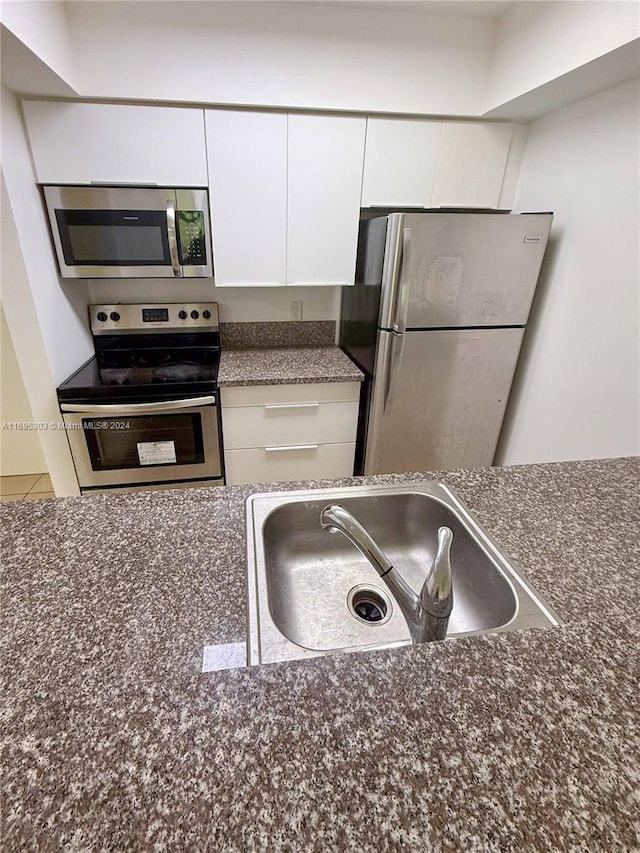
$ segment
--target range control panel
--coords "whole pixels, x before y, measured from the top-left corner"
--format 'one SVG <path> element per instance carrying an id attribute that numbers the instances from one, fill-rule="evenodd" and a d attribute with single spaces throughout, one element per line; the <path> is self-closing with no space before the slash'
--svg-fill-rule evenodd
<path id="1" fill-rule="evenodd" d="M 91 329 L 94 335 L 115 333 L 128 331 L 161 330 L 173 331 L 184 329 L 191 332 L 199 330 L 208 331 L 217 331 L 219 327 L 218 307 L 216 303 L 166 303 L 153 305 L 143 304 L 123 304 L 93 305 L 89 306 Z"/>

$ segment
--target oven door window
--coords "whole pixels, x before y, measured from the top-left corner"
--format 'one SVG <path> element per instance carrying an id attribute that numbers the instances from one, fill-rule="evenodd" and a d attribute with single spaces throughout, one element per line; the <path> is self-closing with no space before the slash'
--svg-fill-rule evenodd
<path id="1" fill-rule="evenodd" d="M 159 414 L 97 418 L 83 418 L 83 428 L 92 468 L 96 471 L 142 468 L 153 466 L 191 465 L 204 462 L 204 452 L 201 413 Z"/>
<path id="2" fill-rule="evenodd" d="M 78 210 L 56 209 L 55 212 L 66 266 L 164 266 L 171 265 L 166 212 L 149 210 Z"/>

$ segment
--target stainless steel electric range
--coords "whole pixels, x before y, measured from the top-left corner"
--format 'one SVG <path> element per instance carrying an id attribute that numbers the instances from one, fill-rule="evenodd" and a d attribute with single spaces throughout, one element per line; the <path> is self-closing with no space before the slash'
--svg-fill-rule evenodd
<path id="1" fill-rule="evenodd" d="M 215 303 L 173 303 L 160 305 L 122 304 L 88 306 L 95 355 L 56 389 L 82 494 L 104 490 L 224 485 L 217 379 L 220 354 L 219 312 Z"/>

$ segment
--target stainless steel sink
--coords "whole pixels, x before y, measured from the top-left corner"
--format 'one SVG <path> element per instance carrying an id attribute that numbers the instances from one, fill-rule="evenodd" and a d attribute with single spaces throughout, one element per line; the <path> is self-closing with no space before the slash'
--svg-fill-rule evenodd
<path id="1" fill-rule="evenodd" d="M 418 592 L 435 554 L 438 528 L 444 525 L 454 531 L 451 552 L 454 601 L 446 638 L 559 624 L 558 618 L 513 566 L 449 488 L 438 482 L 423 483 L 254 494 L 247 500 L 248 582 L 248 664 L 258 664 L 344 652 L 411 644 L 406 621 L 382 581 L 366 559 L 342 535 L 332 535 L 320 527 L 320 511 L 329 503 L 340 503 L 364 525 L 408 583 Z"/>

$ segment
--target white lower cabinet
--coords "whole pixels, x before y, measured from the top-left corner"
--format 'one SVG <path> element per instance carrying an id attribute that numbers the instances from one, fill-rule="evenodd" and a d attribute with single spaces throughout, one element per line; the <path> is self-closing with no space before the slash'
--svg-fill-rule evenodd
<path id="1" fill-rule="evenodd" d="M 246 386 L 221 389 L 223 436 L 225 452 L 225 481 L 229 485 L 352 476 L 353 470 L 360 386 L 357 382 L 333 383 L 263 386 Z"/>
<path id="2" fill-rule="evenodd" d="M 355 444 L 338 444 L 314 445 L 295 447 L 246 449 L 225 451 L 226 485 L 233 485 L 265 482 L 282 482 L 292 480 L 299 480 L 333 478 L 352 476 L 353 470 Z"/>

